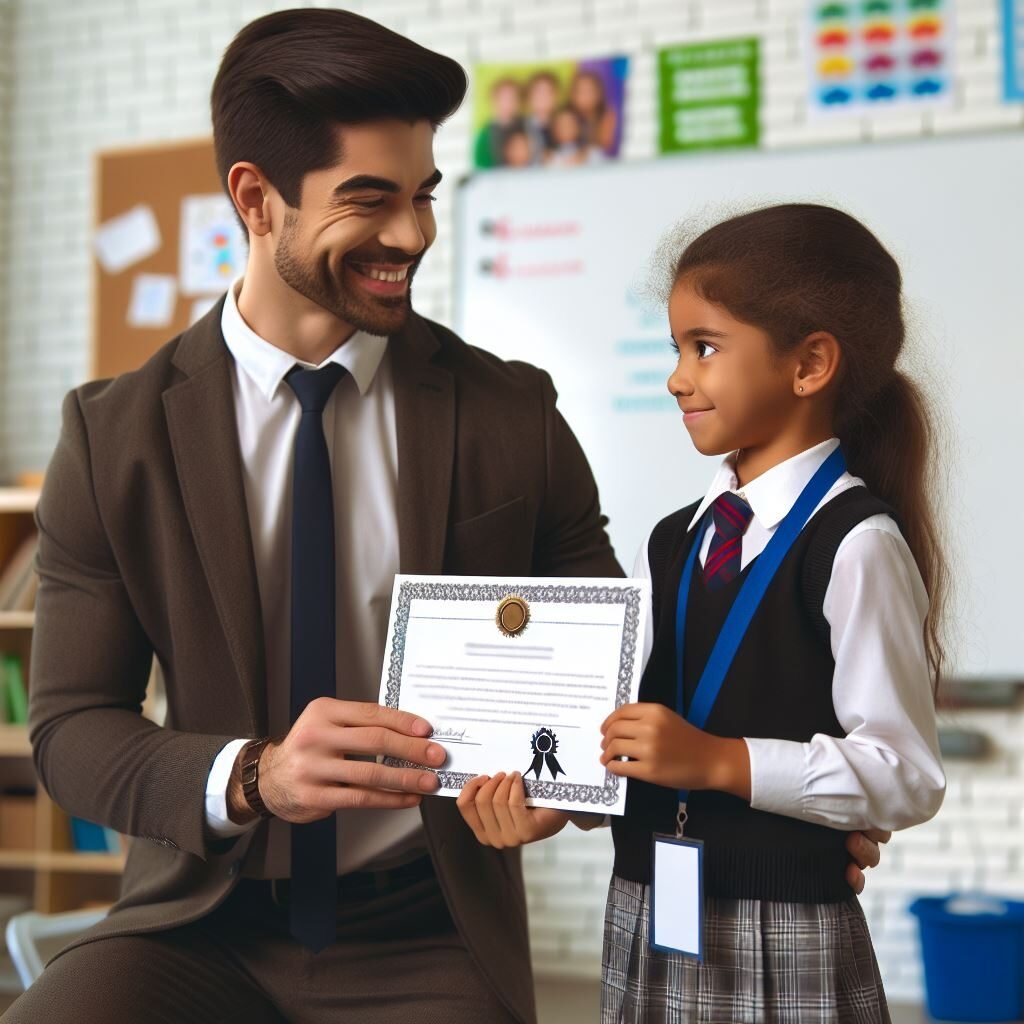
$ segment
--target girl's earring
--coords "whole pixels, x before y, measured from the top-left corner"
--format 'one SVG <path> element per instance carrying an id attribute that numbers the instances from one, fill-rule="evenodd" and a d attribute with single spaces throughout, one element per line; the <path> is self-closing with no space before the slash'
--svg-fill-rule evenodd
<path id="1" fill-rule="evenodd" d="M 803 393 L 804 391 L 804 387 L 802 384 L 798 389 L 800 393 Z"/>

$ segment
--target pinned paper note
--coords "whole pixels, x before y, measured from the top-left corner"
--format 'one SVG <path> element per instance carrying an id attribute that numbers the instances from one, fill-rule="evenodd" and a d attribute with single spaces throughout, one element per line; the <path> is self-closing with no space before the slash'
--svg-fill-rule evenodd
<path id="1" fill-rule="evenodd" d="M 160 231 L 152 208 L 141 203 L 127 212 L 106 222 L 97 229 L 94 239 L 95 251 L 102 268 L 109 273 L 117 273 L 155 253 L 161 246 Z"/>
<path id="2" fill-rule="evenodd" d="M 190 317 L 189 324 L 193 324 L 203 317 L 220 299 L 219 295 L 213 296 L 205 296 L 193 301 L 190 311 Z"/>
<path id="3" fill-rule="evenodd" d="M 139 274 L 133 280 L 131 297 L 127 317 L 129 325 L 135 327 L 165 327 L 172 321 L 177 297 L 177 282 L 173 275 Z"/>
<path id="4" fill-rule="evenodd" d="M 234 277 L 243 271 L 247 257 L 247 241 L 236 219 L 233 206 L 225 195 L 186 196 L 182 201 L 180 251 L 180 282 L 183 295 L 199 295 L 224 292 Z"/>

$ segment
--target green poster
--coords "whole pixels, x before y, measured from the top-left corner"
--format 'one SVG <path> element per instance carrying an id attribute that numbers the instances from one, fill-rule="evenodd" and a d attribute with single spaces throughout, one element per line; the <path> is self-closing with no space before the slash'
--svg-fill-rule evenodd
<path id="1" fill-rule="evenodd" d="M 759 42 L 755 37 L 707 43 L 677 45 L 659 51 L 660 135 L 660 152 L 667 153 L 724 147 L 755 146 L 759 143 Z"/>

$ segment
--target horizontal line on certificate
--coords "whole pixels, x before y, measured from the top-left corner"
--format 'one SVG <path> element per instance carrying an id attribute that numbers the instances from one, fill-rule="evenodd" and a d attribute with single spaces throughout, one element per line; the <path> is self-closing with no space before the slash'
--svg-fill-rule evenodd
<path id="1" fill-rule="evenodd" d="M 623 622 L 595 622 L 591 621 L 583 622 L 552 620 L 545 620 L 533 619 L 530 623 L 539 625 L 541 624 L 550 625 L 592 627 L 622 628 Z"/>
<path id="2" fill-rule="evenodd" d="M 591 710 L 591 705 L 573 705 L 560 703 L 513 700 L 505 700 L 501 702 L 506 705 L 555 708 L 566 710 Z M 443 694 L 438 696 L 438 699 L 454 701 L 472 701 L 491 695 L 477 693 L 472 696 L 465 697 L 452 694 L 448 696 Z M 430 687 L 418 687 L 420 691 Z"/>
<path id="3" fill-rule="evenodd" d="M 485 621 L 490 622 L 494 620 L 492 616 L 473 617 L 451 616 L 445 616 L 415 615 L 409 614 L 409 620 L 419 620 L 465 622 L 478 622 Z"/>
<path id="4" fill-rule="evenodd" d="M 603 679 L 603 675 L 597 674 L 546 671 L 535 669 L 531 670 L 534 675 L 543 676 L 585 679 Z M 424 664 L 418 667 L 426 670 L 445 671 L 459 671 L 461 666 Z M 475 671 L 491 673 L 513 673 L 517 674 L 522 670 L 516 669 L 508 669 L 475 667 Z"/>
<path id="5" fill-rule="evenodd" d="M 464 646 L 468 650 L 474 649 L 485 650 L 492 650 L 504 653 L 509 652 L 509 643 L 516 643 L 516 652 L 525 652 L 529 651 L 544 652 L 550 654 L 554 652 L 554 648 L 549 646 L 543 646 L 520 644 L 513 638 L 504 643 L 490 644 L 475 642 L 466 642 Z"/>
<path id="6" fill-rule="evenodd" d="M 442 676 L 416 672 L 411 672 L 406 675 L 411 679 L 422 679 L 440 682 L 475 682 L 487 684 L 507 684 L 513 682 L 523 686 L 559 687 L 563 689 L 572 689 L 608 692 L 611 687 L 592 684 L 567 683 L 563 682 L 553 683 L 543 680 L 518 679 L 514 680 L 500 679 L 490 679 L 474 676 Z M 511 691 L 492 690 L 488 692 L 519 692 Z M 420 685 L 418 689 L 428 688 Z"/>
<path id="7" fill-rule="evenodd" d="M 461 721 L 485 724 L 498 724 L 520 726 L 525 726 L 532 728 L 536 726 L 536 719 L 518 720 L 487 719 L 476 717 L 463 717 L 448 715 L 445 720 L 452 721 Z M 581 726 L 564 723 L 558 725 L 558 729 L 578 729 L 582 728 Z M 462 710 L 473 710 L 471 709 L 459 709 Z"/>
<path id="8" fill-rule="evenodd" d="M 482 744 L 478 742 L 461 739 L 457 739 L 449 737 L 431 737 L 435 742 L 443 744 L 451 744 L 468 745 L 481 746 Z"/>

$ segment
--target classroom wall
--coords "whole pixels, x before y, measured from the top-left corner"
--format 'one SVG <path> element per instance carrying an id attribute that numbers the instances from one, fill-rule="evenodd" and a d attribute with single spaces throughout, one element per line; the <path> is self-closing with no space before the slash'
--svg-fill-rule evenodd
<path id="1" fill-rule="evenodd" d="M 92 154 L 97 148 L 199 135 L 209 131 L 208 92 L 221 52 L 241 24 L 280 5 L 243 0 L 46 0 L 14 0 L 13 57 L 7 62 L 2 48 L 13 2 L 0 0 L 0 130 L 7 65 L 14 82 L 6 173 L 0 147 L 0 226 L 0 288 L 6 279 L 10 301 L 0 319 L 0 476 L 44 466 L 57 435 L 61 397 L 87 373 Z M 998 14 L 994 0 L 958 0 L 957 96 L 944 111 L 814 122 L 806 114 L 799 0 L 376 0 L 348 5 L 464 62 L 628 54 L 633 58 L 624 157 L 642 159 L 655 155 L 656 127 L 654 46 L 752 32 L 764 37 L 764 146 L 870 142 L 886 138 L 1024 125 L 1024 107 L 1000 104 Z M 951 768 L 950 797 L 936 822 L 895 839 L 865 899 L 887 983 L 894 998 L 918 996 L 920 985 L 912 926 L 903 909 L 912 890 L 984 882 L 1020 888 L 1011 875 L 1024 867 L 1021 838 L 1023 713 L 980 716 L 996 733 L 1000 754 L 980 771 Z M 607 835 L 567 834 L 527 852 L 538 968 L 597 974 L 601 910 L 611 858 Z M 452 183 L 469 168 L 469 105 L 437 136 L 437 159 L 448 180 L 439 193 L 439 240 L 416 279 L 415 304 L 421 313 L 450 323 L 453 224 Z"/>
<path id="2" fill-rule="evenodd" d="M 5 358 L 6 354 L 4 312 L 7 306 L 7 290 L 6 269 L 9 233 L 7 229 L 10 197 L 10 171 L 11 147 L 6 144 L 9 130 L 13 72 L 11 65 L 13 29 L 13 0 L 0 0 L 0 410 L 5 402 L 2 383 L 6 378 Z M 6 439 L 3 435 L 0 421 L 0 481 L 5 463 Z"/>

